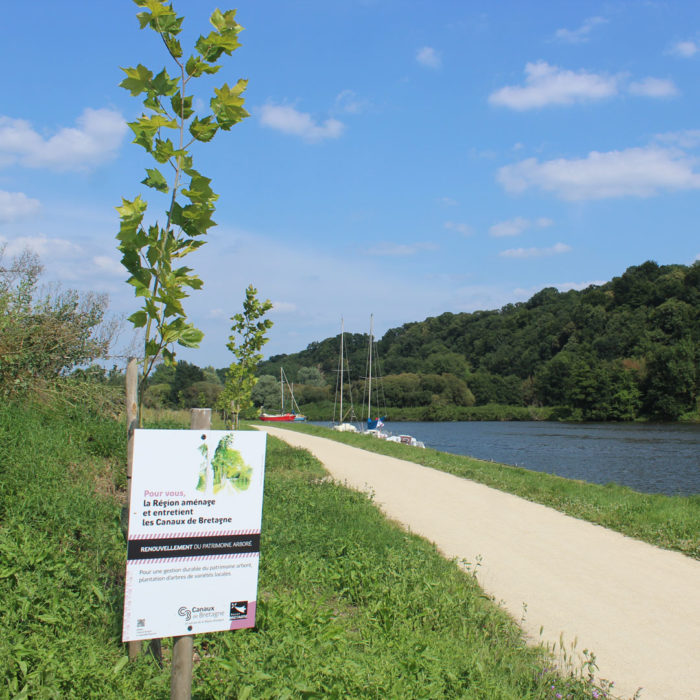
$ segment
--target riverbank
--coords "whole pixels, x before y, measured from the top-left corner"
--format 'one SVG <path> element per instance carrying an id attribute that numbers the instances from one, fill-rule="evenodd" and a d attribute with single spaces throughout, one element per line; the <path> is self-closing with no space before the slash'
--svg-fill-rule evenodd
<path id="1" fill-rule="evenodd" d="M 629 536 L 664 548 L 678 551 L 700 560 L 700 495 L 688 497 L 641 493 L 617 484 L 598 485 L 516 467 L 441 452 L 429 448 L 424 450 L 388 442 L 363 435 L 337 432 L 327 428 L 298 424 L 284 424 L 285 428 L 329 438 L 353 446 L 410 461 L 463 477 L 556 509 L 571 516 L 595 523 Z"/>
<path id="2" fill-rule="evenodd" d="M 568 407 L 554 406 L 523 406 L 496 404 L 490 404 L 475 406 L 461 406 L 435 404 L 426 406 L 395 408 L 386 408 L 384 411 L 391 422 L 446 422 L 469 421 L 548 421 L 582 423 L 581 413 Z M 334 412 L 333 402 L 328 401 L 304 404 L 300 410 L 311 421 L 327 421 Z M 676 422 L 691 424 L 700 424 L 700 410 L 681 415 Z M 651 419 L 639 418 L 634 423 L 644 423 Z"/>
<path id="3" fill-rule="evenodd" d="M 195 636 L 193 696 L 203 700 L 223 698 L 383 698 L 456 697 L 474 700 L 552 700 L 558 696 L 583 700 L 600 693 L 586 679 L 570 675 L 566 664 L 557 671 L 550 656 L 541 649 L 528 648 L 517 625 L 478 587 L 475 578 L 442 557 L 432 545 L 386 521 L 369 497 L 332 482 L 311 454 L 270 438 L 267 453 L 257 623 L 255 629 Z M 0 612 L 0 684 L 8 697 L 101 698 L 115 700 L 169 697 L 171 639 L 163 640 L 163 668 L 147 654 L 130 663 L 120 640 L 126 546 L 119 517 L 124 494 L 125 426 L 87 407 L 0 405 L 0 460 L 5 468 L 0 490 L 0 595 L 4 603 Z M 189 423 L 172 414 L 150 423 L 147 427 L 188 427 Z"/>
<path id="4" fill-rule="evenodd" d="M 369 494 L 387 517 L 436 544 L 445 557 L 468 562 L 471 570 L 477 565 L 477 578 L 487 594 L 503 605 L 528 635 L 529 641 L 562 647 L 576 658 L 586 650 L 595 655 L 601 676 L 615 681 L 615 688 L 629 697 L 641 686 L 640 698 L 651 700 L 695 700 L 700 682 L 697 651 L 700 641 L 700 561 L 638 541 L 484 485 L 407 461 L 374 453 L 317 436 L 268 426 L 259 427 L 295 446 L 307 449 L 320 460 L 336 481 Z"/>

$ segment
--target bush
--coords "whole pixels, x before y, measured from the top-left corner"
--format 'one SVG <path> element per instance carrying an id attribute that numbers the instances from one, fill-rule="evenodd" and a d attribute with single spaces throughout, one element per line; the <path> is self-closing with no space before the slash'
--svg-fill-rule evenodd
<path id="1" fill-rule="evenodd" d="M 26 251 L 13 259 L 9 266 L 4 265 L 0 250 L 0 394 L 7 396 L 27 389 L 35 385 L 37 381 L 50 380 L 70 370 L 77 365 L 84 364 L 106 355 L 115 329 L 113 324 L 104 324 L 108 298 L 104 295 L 81 294 L 74 290 L 62 290 L 57 287 L 41 294 L 38 287 L 43 268 L 36 255 Z"/>

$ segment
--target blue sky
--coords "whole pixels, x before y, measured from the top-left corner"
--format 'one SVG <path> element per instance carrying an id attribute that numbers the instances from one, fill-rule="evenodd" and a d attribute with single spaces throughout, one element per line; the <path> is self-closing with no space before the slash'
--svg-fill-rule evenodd
<path id="1" fill-rule="evenodd" d="M 209 86 L 249 78 L 246 105 L 252 116 L 196 152 L 196 163 L 220 197 L 207 245 L 189 259 L 206 286 L 186 301 L 190 318 L 207 334 L 199 351 L 178 351 L 178 358 L 222 367 L 232 360 L 225 346 L 232 314 L 240 310 L 246 286 L 251 283 L 276 305 L 266 355 L 294 351 L 339 332 L 341 315 L 350 332 L 366 332 L 373 312 L 376 332 L 441 313 L 490 309 L 527 298 L 542 287 L 579 288 L 604 281 L 643 261 L 690 264 L 700 256 L 698 193 L 700 189 L 700 6 L 695 2 L 478 2 L 395 0 L 239 0 L 237 20 L 244 26 L 241 44 Z M 147 196 L 154 216 L 161 216 L 167 202 L 138 184 L 151 164 L 129 137 L 125 122 L 139 116 L 142 104 L 118 86 L 124 67 L 142 63 L 156 71 L 169 64 L 152 31 L 139 31 L 135 5 L 125 0 L 105 2 L 38 0 L 4 7 L 0 46 L 4 75 L 0 114 L 0 241 L 6 244 L 6 258 L 28 246 L 40 254 L 49 278 L 78 289 L 108 292 L 113 313 L 127 315 L 139 308 L 120 265 L 115 241 L 121 197 Z M 209 31 L 208 16 L 216 6 L 203 0 L 179 0 L 174 8 L 185 17 L 184 44 Z"/>

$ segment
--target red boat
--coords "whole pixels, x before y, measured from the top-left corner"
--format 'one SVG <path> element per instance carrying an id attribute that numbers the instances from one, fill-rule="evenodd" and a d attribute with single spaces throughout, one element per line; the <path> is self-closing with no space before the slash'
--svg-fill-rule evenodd
<path id="1" fill-rule="evenodd" d="M 284 412 L 284 396 L 285 384 L 289 389 L 292 405 L 298 412 L 299 408 L 294 398 L 292 385 L 290 385 L 282 368 L 281 367 L 280 372 L 281 406 L 281 412 L 277 414 L 261 413 L 260 420 L 264 421 L 285 422 L 306 421 L 305 416 L 300 413 L 288 412 Z"/>
<path id="2" fill-rule="evenodd" d="M 263 413 L 259 419 L 263 421 L 292 422 L 299 419 L 303 420 L 303 417 L 297 416 L 298 415 L 293 413 L 279 414 L 269 414 Z"/>

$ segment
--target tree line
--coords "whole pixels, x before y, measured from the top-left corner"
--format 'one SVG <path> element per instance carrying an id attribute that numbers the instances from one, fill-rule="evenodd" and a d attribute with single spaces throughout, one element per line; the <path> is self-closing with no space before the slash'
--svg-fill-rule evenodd
<path id="1" fill-rule="evenodd" d="M 520 415 L 551 416 L 574 420 L 697 419 L 700 378 L 700 260 L 690 266 L 643 263 L 602 285 L 564 292 L 546 287 L 524 303 L 510 304 L 497 310 L 441 315 L 391 329 L 376 343 L 375 360 L 383 377 L 372 406 L 394 418 L 445 419 L 469 417 L 464 410 L 481 411 L 483 416 L 516 415 L 492 410 L 495 404 L 521 410 Z M 61 374 L 117 387 L 123 382 L 123 373 L 115 366 L 110 370 L 94 362 L 107 353 L 113 328 L 104 326 L 106 298 L 92 296 L 82 297 L 71 291 L 43 294 L 39 289 L 41 266 L 36 256 L 24 254 L 0 269 L 0 393 L 8 395 L 33 382 Z M 299 406 L 313 418 L 330 419 L 336 394 L 340 335 L 315 342 L 298 353 L 277 355 L 257 364 L 258 382 L 252 387 L 251 403 L 241 415 L 249 417 L 280 408 L 280 368 L 284 368 Z M 231 368 L 200 367 L 184 361 L 157 365 L 144 384 L 143 400 L 147 407 L 177 407 L 218 406 Z M 345 378 L 345 402 L 364 403 L 368 334 L 345 334 L 344 342 L 349 368 Z"/>
<path id="2" fill-rule="evenodd" d="M 470 405 L 502 404 L 511 406 L 556 407 L 558 417 L 586 420 L 632 420 L 642 418 L 673 420 L 698 412 L 698 389 L 700 382 L 700 260 L 691 265 L 661 265 L 649 260 L 602 285 L 563 292 L 551 287 L 541 290 L 526 302 L 509 304 L 497 310 L 442 315 L 389 330 L 377 344 L 385 385 L 389 389 L 388 406 L 437 404 Z M 300 367 L 316 366 L 332 384 L 337 369 L 339 337 L 313 343 L 299 353 L 275 356 L 260 365 L 259 372 L 273 374 L 282 366 L 291 377 Z M 345 341 L 351 376 L 362 377 L 365 370 L 368 337 L 361 334 L 346 334 Z M 439 387 L 433 377 L 441 377 L 446 386 Z"/>

